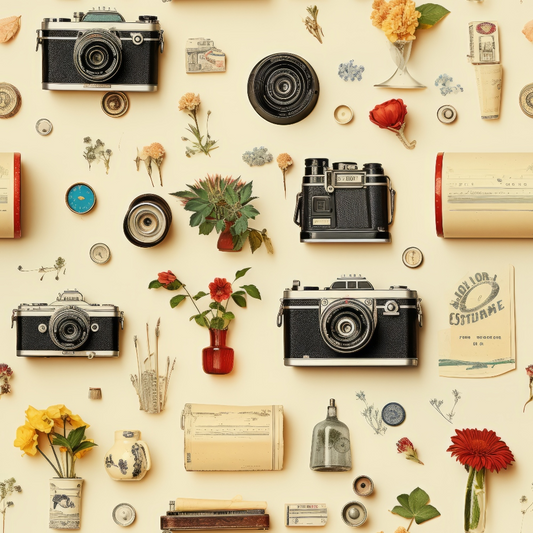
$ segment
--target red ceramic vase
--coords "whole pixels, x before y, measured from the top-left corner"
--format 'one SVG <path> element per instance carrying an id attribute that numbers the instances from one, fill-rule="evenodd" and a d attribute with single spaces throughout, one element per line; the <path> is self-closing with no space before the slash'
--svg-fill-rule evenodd
<path id="1" fill-rule="evenodd" d="M 234 350 L 230 347 L 226 346 L 227 329 L 220 330 L 216 329 L 209 329 L 210 337 L 210 345 L 202 350 L 202 362 L 204 372 L 208 374 L 227 374 L 232 371 L 234 363 Z"/>
<path id="2" fill-rule="evenodd" d="M 225 222 L 225 229 L 220 233 L 219 238 L 217 243 L 217 247 L 219 251 L 228 252 L 240 252 L 242 250 L 234 250 L 233 247 L 234 246 L 233 241 L 233 237 L 230 231 L 231 227 L 233 226 L 234 222 Z"/>

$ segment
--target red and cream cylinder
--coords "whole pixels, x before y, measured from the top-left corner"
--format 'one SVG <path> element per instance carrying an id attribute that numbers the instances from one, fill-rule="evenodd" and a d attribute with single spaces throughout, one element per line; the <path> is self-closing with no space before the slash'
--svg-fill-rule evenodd
<path id="1" fill-rule="evenodd" d="M 0 238 L 21 238 L 21 157 L 20 153 L 0 153 Z"/>
<path id="2" fill-rule="evenodd" d="M 446 153 L 437 154 L 435 174 L 435 210 L 437 235 L 446 238 L 533 238 L 533 153 Z"/>

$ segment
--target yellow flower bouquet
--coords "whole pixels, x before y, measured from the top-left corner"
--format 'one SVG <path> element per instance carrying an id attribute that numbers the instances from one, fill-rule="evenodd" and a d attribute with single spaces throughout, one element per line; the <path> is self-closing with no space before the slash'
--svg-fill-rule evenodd
<path id="1" fill-rule="evenodd" d="M 76 460 L 82 457 L 96 445 L 92 439 L 87 439 L 84 432 L 89 426 L 79 416 L 74 414 L 63 404 L 50 406 L 45 410 L 38 410 L 30 405 L 26 411 L 26 423 L 17 429 L 14 446 L 20 448 L 24 455 L 34 456 L 39 452 L 53 468 L 58 477 L 65 478 L 76 478 L 75 467 Z M 55 464 L 46 456 L 39 446 L 39 438 L 40 434 L 45 434 L 47 438 L 55 459 Z M 62 435 L 55 431 L 56 427 L 64 430 Z M 67 435 L 67 423 L 72 428 Z M 60 456 L 59 457 L 55 447 L 59 447 Z"/>

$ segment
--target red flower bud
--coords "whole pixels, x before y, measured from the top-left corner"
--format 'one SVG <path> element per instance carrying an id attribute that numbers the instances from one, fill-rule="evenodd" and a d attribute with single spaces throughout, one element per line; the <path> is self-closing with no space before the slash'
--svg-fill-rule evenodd
<path id="1" fill-rule="evenodd" d="M 175 275 L 169 270 L 166 272 L 162 272 L 158 274 L 158 282 L 165 286 L 171 283 L 177 279 Z"/>
<path id="2" fill-rule="evenodd" d="M 215 278 L 214 282 L 209 284 L 210 295 L 212 299 L 219 303 L 223 301 L 228 299 L 232 293 L 232 285 L 224 278 Z"/>
<path id="3" fill-rule="evenodd" d="M 407 112 L 407 108 L 402 99 L 393 99 L 376 106 L 369 114 L 370 121 L 375 124 L 384 129 L 388 129 L 399 130 L 403 125 Z"/>

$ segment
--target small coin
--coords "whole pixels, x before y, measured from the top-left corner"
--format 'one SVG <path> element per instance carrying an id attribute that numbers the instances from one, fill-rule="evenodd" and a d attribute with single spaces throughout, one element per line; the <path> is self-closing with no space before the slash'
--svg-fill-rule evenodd
<path id="1" fill-rule="evenodd" d="M 0 119 L 10 118 L 17 114 L 20 109 L 22 101 L 20 93 L 16 87 L 8 83 L 0 83 Z"/>
<path id="2" fill-rule="evenodd" d="M 384 407 L 383 408 L 381 413 L 383 421 L 390 426 L 397 426 L 403 423 L 405 419 L 406 415 L 404 408 L 399 404 L 395 402 L 391 402 Z"/>
<path id="3" fill-rule="evenodd" d="M 126 94 L 122 92 L 107 92 L 103 97 L 101 103 L 102 108 L 105 114 L 113 118 L 117 118 L 122 116 L 128 111 L 129 107 L 129 100 Z"/>
<path id="4" fill-rule="evenodd" d="M 531 118 L 533 118 L 533 84 L 528 84 L 521 90 L 519 98 L 519 104 L 521 109 L 525 114 Z"/>
<path id="5" fill-rule="evenodd" d="M 423 260 L 423 256 L 422 251 L 415 247 L 409 247 L 403 252 L 402 256 L 402 260 L 405 266 L 412 268 L 416 268 L 422 264 Z"/>
<path id="6" fill-rule="evenodd" d="M 440 122 L 445 124 L 449 124 L 454 122 L 457 118 L 457 111 L 453 106 L 449 105 L 444 105 L 439 108 L 437 112 L 437 117 Z"/>
<path id="7" fill-rule="evenodd" d="M 40 135 L 45 136 L 49 135 L 52 132 L 53 126 L 50 120 L 46 119 L 47 118 L 42 118 L 37 121 L 36 126 L 36 130 Z"/>

